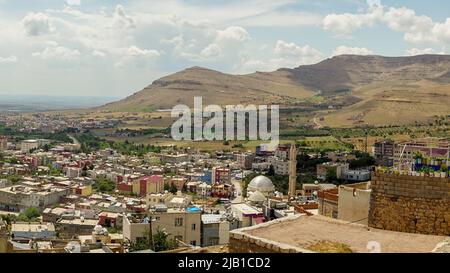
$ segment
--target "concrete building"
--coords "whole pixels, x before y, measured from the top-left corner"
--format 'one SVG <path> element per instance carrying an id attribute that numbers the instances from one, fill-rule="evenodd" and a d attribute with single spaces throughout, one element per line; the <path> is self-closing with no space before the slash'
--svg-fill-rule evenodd
<path id="1" fill-rule="evenodd" d="M 349 170 L 345 172 L 345 179 L 348 181 L 357 182 L 361 182 L 370 180 L 371 174 L 372 173 L 368 170 Z"/>
<path id="2" fill-rule="evenodd" d="M 213 167 L 212 170 L 212 184 L 219 183 L 217 184 L 231 183 L 231 170 L 228 168 L 217 167 Z"/>
<path id="3" fill-rule="evenodd" d="M 371 190 L 370 187 L 370 182 L 361 183 L 344 185 L 339 186 L 338 201 L 338 218 L 345 221 L 367 225 L 368 224 L 368 220 L 370 201 Z"/>
<path id="4" fill-rule="evenodd" d="M 252 164 L 254 161 L 255 156 L 251 153 L 245 153 L 241 154 L 238 154 L 237 157 L 237 162 L 240 168 L 245 169 L 250 169 L 252 168 Z"/>
<path id="5" fill-rule="evenodd" d="M 306 184 L 302 184 L 302 188 L 300 192 L 302 196 L 304 196 L 308 197 L 312 196 L 314 192 L 317 192 L 325 190 L 333 189 L 337 188 L 337 186 L 333 184 L 323 183 L 304 183 Z"/>
<path id="6" fill-rule="evenodd" d="M 154 235 L 158 229 L 164 229 L 169 235 L 170 240 L 174 238 L 187 244 L 195 246 L 200 246 L 201 242 L 201 211 L 196 209 L 170 209 L 161 207 L 149 212 L 148 217 L 142 215 L 138 216 L 137 215 L 124 217 L 123 226 L 123 231 L 124 239 L 135 243 L 136 242 L 144 240 L 148 240 L 150 227 Z"/>
<path id="7" fill-rule="evenodd" d="M 59 236 L 65 238 L 71 238 L 75 236 L 82 235 L 90 235 L 95 226 L 98 224 L 98 220 L 94 219 L 84 219 L 84 217 L 79 218 L 65 219 L 64 218 L 57 221 L 57 225 L 59 232 Z"/>
<path id="8" fill-rule="evenodd" d="M 12 238 L 17 239 L 21 238 L 24 239 L 33 239 L 31 238 L 40 239 L 52 238 L 56 237 L 55 226 L 51 223 L 13 223 L 11 226 L 11 234 Z"/>
<path id="9" fill-rule="evenodd" d="M 7 146 L 8 138 L 4 136 L 0 136 L 0 151 L 8 149 L 7 148 Z"/>
<path id="10" fill-rule="evenodd" d="M 21 151 L 24 152 L 29 152 L 30 150 L 37 149 L 39 146 L 39 144 L 37 140 L 25 140 L 21 141 Z"/>
<path id="11" fill-rule="evenodd" d="M 377 165 L 388 166 L 388 167 L 393 166 L 394 148 L 394 142 L 389 140 L 385 140 L 383 141 L 379 141 L 374 144 L 374 148 L 373 152 L 375 160 Z"/>
<path id="12" fill-rule="evenodd" d="M 408 165 L 414 162 L 414 158 L 418 153 L 425 157 L 433 157 L 450 158 L 450 142 L 444 139 L 430 138 L 425 138 L 425 139 L 409 141 L 405 142 L 395 143 L 394 148 L 394 155 L 393 159 L 395 168 L 396 167 L 401 169 L 408 168 Z"/>
<path id="13" fill-rule="evenodd" d="M 16 211 L 20 211 L 30 207 L 38 208 L 42 210 L 46 207 L 55 204 L 59 203 L 60 199 L 70 193 L 70 188 L 59 188 L 53 187 L 46 190 L 36 189 L 28 187 L 22 186 L 13 186 L 0 189 L 0 208 L 8 210 Z"/>
<path id="14" fill-rule="evenodd" d="M 289 175 L 289 161 L 280 159 L 278 157 L 274 157 L 271 161 L 271 165 L 273 166 L 274 172 L 277 175 Z"/>
<path id="15" fill-rule="evenodd" d="M 50 140 L 42 139 L 35 139 L 31 140 L 25 140 L 21 141 L 20 148 L 21 146 L 21 152 L 28 152 L 31 150 L 36 149 L 45 145 L 49 145 L 51 142 Z"/>
<path id="16" fill-rule="evenodd" d="M 237 204 L 232 204 L 231 207 L 231 211 L 234 217 L 235 217 L 239 220 L 238 228 L 248 227 L 262 223 L 264 221 L 264 217 L 263 212 L 254 207 L 249 205 L 245 203 L 241 203 Z"/>
<path id="17" fill-rule="evenodd" d="M 133 193 L 139 196 L 146 196 L 147 194 L 164 192 L 164 177 L 161 175 L 150 175 L 152 176 L 147 176 L 141 177 L 135 180 L 133 180 L 132 185 L 132 189 Z"/>
<path id="18" fill-rule="evenodd" d="M 81 176 L 82 170 L 81 168 L 73 167 L 67 167 L 65 171 L 67 177 L 70 179 L 76 178 Z"/>
<path id="19" fill-rule="evenodd" d="M 222 214 L 204 214 L 201 216 L 202 224 L 202 235 L 201 246 L 205 247 L 217 245 L 224 245 L 228 243 L 229 239 L 229 231 L 234 229 L 238 227 L 238 221 L 229 221 L 226 215 Z"/>
<path id="20" fill-rule="evenodd" d="M 332 189 L 324 190 L 318 192 L 317 200 L 318 202 L 318 214 L 321 215 L 336 219 L 338 218 L 338 202 L 339 190 L 336 188 Z"/>
<path id="21" fill-rule="evenodd" d="M 333 162 L 325 162 L 327 163 L 318 164 L 317 167 L 317 179 L 324 181 L 326 180 L 328 171 L 332 171 L 336 173 L 337 180 L 338 179 L 346 179 L 345 173 L 349 170 L 349 163 Z"/>
<path id="22" fill-rule="evenodd" d="M 162 154 L 161 157 L 161 163 L 170 163 L 174 164 L 189 161 L 189 155 L 187 154 Z"/>

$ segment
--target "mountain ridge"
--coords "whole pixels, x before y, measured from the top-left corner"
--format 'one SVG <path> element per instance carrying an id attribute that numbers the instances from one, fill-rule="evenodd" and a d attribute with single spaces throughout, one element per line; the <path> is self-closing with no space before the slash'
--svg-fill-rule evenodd
<path id="1" fill-rule="evenodd" d="M 283 68 L 270 72 L 257 72 L 241 75 L 234 75 L 198 66 L 194 66 L 156 80 L 142 90 L 122 100 L 105 105 L 96 109 L 111 111 L 153 111 L 159 109 L 169 109 L 178 104 L 193 106 L 193 96 L 202 96 L 204 105 L 213 104 L 223 105 L 232 104 L 278 104 L 282 106 L 294 105 L 312 97 L 322 96 L 331 100 L 337 96 L 342 100 L 352 101 L 356 105 L 351 105 L 342 111 L 334 114 L 350 112 L 340 119 L 340 123 L 344 119 L 349 120 L 355 115 L 366 115 L 367 113 L 352 113 L 352 107 L 366 105 L 368 112 L 375 109 L 378 114 L 380 105 L 388 103 L 402 105 L 401 96 L 416 96 L 436 107 L 427 112 L 431 115 L 450 113 L 450 109 L 441 103 L 450 103 L 450 55 L 427 54 L 423 55 L 396 57 L 387 57 L 376 55 L 361 56 L 348 54 L 332 57 L 315 64 L 299 66 L 295 68 Z M 412 111 L 405 108 L 405 115 Z M 431 95 L 434 91 L 440 96 Z"/>

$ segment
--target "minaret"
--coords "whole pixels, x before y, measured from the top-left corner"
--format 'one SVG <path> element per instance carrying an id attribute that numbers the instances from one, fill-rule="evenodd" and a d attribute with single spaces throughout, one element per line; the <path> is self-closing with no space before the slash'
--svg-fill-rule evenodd
<path id="1" fill-rule="evenodd" d="M 297 171 L 296 173 L 297 165 L 297 149 L 295 145 L 296 144 L 292 144 L 290 148 L 289 157 L 290 158 L 289 163 L 289 187 L 288 198 L 289 202 L 292 198 L 296 197 L 296 189 Z"/>

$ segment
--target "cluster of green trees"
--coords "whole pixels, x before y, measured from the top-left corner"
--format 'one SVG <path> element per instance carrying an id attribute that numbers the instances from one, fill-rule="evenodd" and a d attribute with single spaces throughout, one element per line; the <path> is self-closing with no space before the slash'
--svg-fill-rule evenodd
<path id="1" fill-rule="evenodd" d="M 120 153 L 125 155 L 129 155 L 142 156 L 150 152 L 160 153 L 162 147 L 152 145 L 136 144 L 127 140 L 120 142 L 110 141 L 100 138 L 96 136 L 90 132 L 86 132 L 81 134 L 77 135 L 77 138 L 81 144 L 81 151 L 85 153 L 89 153 L 95 150 L 110 148 L 114 149 Z"/>
<path id="2" fill-rule="evenodd" d="M 112 193 L 116 188 L 116 183 L 108 179 L 101 177 L 103 178 L 99 178 L 95 179 L 95 181 L 93 185 L 93 189 L 99 192 L 104 193 Z"/>
<path id="3" fill-rule="evenodd" d="M 355 155 L 357 158 L 357 159 L 349 161 L 350 168 L 353 169 L 363 168 L 373 166 L 375 163 L 375 159 L 367 153 L 357 151 L 356 150 Z"/>
<path id="4" fill-rule="evenodd" d="M 17 216 L 12 214 L 0 216 L 7 224 L 10 224 L 14 222 L 31 222 L 40 220 L 38 219 L 41 215 L 40 211 L 37 208 L 31 207 L 25 210 Z"/>
<path id="5" fill-rule="evenodd" d="M 166 183 L 165 185 L 164 183 L 164 190 L 173 193 L 171 194 L 176 194 L 178 190 L 178 189 L 174 183 L 171 183 L 170 185 Z"/>
<path id="6" fill-rule="evenodd" d="M 149 249 L 158 252 L 165 251 L 175 249 L 178 247 L 178 243 L 176 239 L 169 239 L 169 234 L 163 230 L 158 227 L 155 233 L 152 235 L 148 229 L 145 233 L 146 235 L 144 240 L 139 240 L 135 243 L 129 241 L 129 246 L 130 252 L 145 250 Z"/>

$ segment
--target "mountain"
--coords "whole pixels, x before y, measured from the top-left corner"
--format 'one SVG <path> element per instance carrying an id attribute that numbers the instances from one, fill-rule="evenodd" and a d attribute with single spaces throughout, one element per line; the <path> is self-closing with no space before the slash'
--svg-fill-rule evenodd
<path id="1" fill-rule="evenodd" d="M 252 75 L 231 75 L 199 67 L 193 67 L 157 80 L 142 90 L 128 97 L 123 100 L 105 105 L 101 109 L 116 111 L 141 111 L 171 108 L 178 104 L 193 105 L 193 100 L 194 96 L 203 96 L 203 104 L 217 104 L 221 105 L 242 103 L 243 104 L 287 103 L 289 100 L 306 98 L 315 94 L 315 93 L 290 80 L 288 76 L 281 72 L 276 74 L 264 73 L 256 73 Z"/>
<path id="2" fill-rule="evenodd" d="M 118 111 L 146 111 L 170 108 L 178 104 L 193 105 L 193 96 L 203 96 L 203 104 L 270 104 L 291 105 L 310 97 L 323 97 L 331 106 L 336 96 L 348 101 L 350 105 L 329 114 L 324 113 L 324 125 L 350 125 L 363 122 L 373 124 L 382 124 L 426 119 L 435 115 L 450 115 L 450 55 L 423 55 L 408 57 L 396 57 L 345 55 L 340 55 L 312 65 L 305 65 L 292 69 L 283 68 L 273 72 L 258 72 L 246 75 L 232 75 L 198 67 L 193 67 L 157 80 L 147 87 L 123 100 L 105 105 L 99 110 Z"/>

